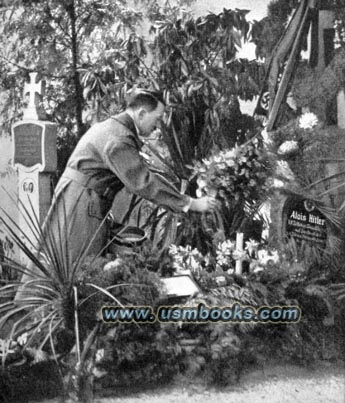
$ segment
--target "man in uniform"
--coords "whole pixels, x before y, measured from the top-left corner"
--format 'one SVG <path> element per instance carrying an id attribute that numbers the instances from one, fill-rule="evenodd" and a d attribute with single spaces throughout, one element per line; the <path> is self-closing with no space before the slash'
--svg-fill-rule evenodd
<path id="1" fill-rule="evenodd" d="M 144 90 L 136 90 L 129 98 L 126 111 L 94 125 L 86 132 L 77 145 L 68 162 L 65 170 L 56 187 L 53 202 L 43 226 L 44 230 L 44 242 L 47 247 L 53 242 L 59 249 L 59 255 L 64 255 L 64 265 L 69 266 L 75 264 L 85 251 L 89 254 L 98 254 L 106 244 L 106 232 L 105 218 L 111 207 L 116 194 L 124 187 L 132 193 L 175 212 L 191 210 L 201 212 L 212 210 L 216 205 L 216 199 L 208 197 L 195 199 L 181 193 L 168 181 L 158 174 L 151 172 L 139 153 L 142 143 L 139 136 L 148 137 L 153 130 L 159 126 L 164 113 L 165 105 L 160 93 Z M 23 282 L 30 277 L 24 275 Z"/>

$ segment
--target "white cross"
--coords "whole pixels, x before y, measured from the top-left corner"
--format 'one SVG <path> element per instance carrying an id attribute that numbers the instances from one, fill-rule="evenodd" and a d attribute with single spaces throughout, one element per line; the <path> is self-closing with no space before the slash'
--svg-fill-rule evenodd
<path id="1" fill-rule="evenodd" d="M 29 102 L 27 108 L 25 109 L 23 119 L 37 120 L 40 118 L 40 114 L 37 108 L 36 101 L 36 93 L 40 95 L 42 95 L 43 88 L 42 84 L 42 80 L 37 83 L 36 82 L 36 77 L 38 73 L 37 72 L 33 72 L 29 74 L 30 78 L 30 82 L 29 83 L 25 83 L 24 90 L 24 98 L 28 93 L 29 95 Z"/>

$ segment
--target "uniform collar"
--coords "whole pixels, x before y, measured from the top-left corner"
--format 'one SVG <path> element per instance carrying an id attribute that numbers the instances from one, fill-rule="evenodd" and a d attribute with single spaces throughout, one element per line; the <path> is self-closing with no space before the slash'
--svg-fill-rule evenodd
<path id="1" fill-rule="evenodd" d="M 141 139 L 140 139 L 138 134 L 138 130 L 132 117 L 126 112 L 123 112 L 115 116 L 110 117 L 117 121 L 131 131 L 134 135 L 135 140 L 139 148 L 141 148 L 144 144 Z"/>

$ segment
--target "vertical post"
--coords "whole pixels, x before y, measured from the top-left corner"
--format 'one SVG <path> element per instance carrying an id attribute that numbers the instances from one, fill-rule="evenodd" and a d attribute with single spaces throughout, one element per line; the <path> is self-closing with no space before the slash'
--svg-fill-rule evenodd
<path id="1" fill-rule="evenodd" d="M 243 252 L 243 240 L 244 234 L 239 232 L 237 232 L 236 237 L 236 250 L 240 252 Z M 238 259 L 237 261 L 236 259 L 235 273 L 241 275 L 242 273 L 242 259 Z"/>
<path id="2" fill-rule="evenodd" d="M 322 74 L 325 69 L 331 61 L 334 55 L 334 37 L 335 33 L 334 26 L 334 22 L 335 16 L 333 11 L 325 9 L 321 9 L 319 12 L 318 41 L 319 50 L 318 55 L 318 63 L 316 67 L 318 74 Z M 322 113 L 322 119 L 327 125 L 332 124 L 332 121 L 330 111 L 333 108 L 335 100 L 325 103 Z"/>
<path id="3" fill-rule="evenodd" d="M 334 50 L 334 46 L 333 42 L 334 36 L 334 12 L 330 10 L 319 10 L 319 21 L 318 44 L 319 48 L 317 69 L 322 72 L 325 68 L 330 62 L 333 56 Z"/>
<path id="4" fill-rule="evenodd" d="M 344 89 L 341 89 L 337 95 L 337 124 L 339 128 L 345 129 L 345 96 Z"/>

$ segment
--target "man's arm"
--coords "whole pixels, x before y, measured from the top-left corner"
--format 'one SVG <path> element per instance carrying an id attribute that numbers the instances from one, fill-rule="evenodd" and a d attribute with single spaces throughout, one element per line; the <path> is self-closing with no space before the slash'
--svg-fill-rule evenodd
<path id="1" fill-rule="evenodd" d="M 186 195 L 181 194 L 172 184 L 160 175 L 150 171 L 140 155 L 134 143 L 128 137 L 124 137 L 120 140 L 107 144 L 104 150 L 104 159 L 107 165 L 117 176 L 129 191 L 157 204 L 168 208 L 176 212 L 192 210 L 202 212 L 214 208 L 215 204 L 214 199 L 208 197 L 197 199 L 193 199 Z"/>

